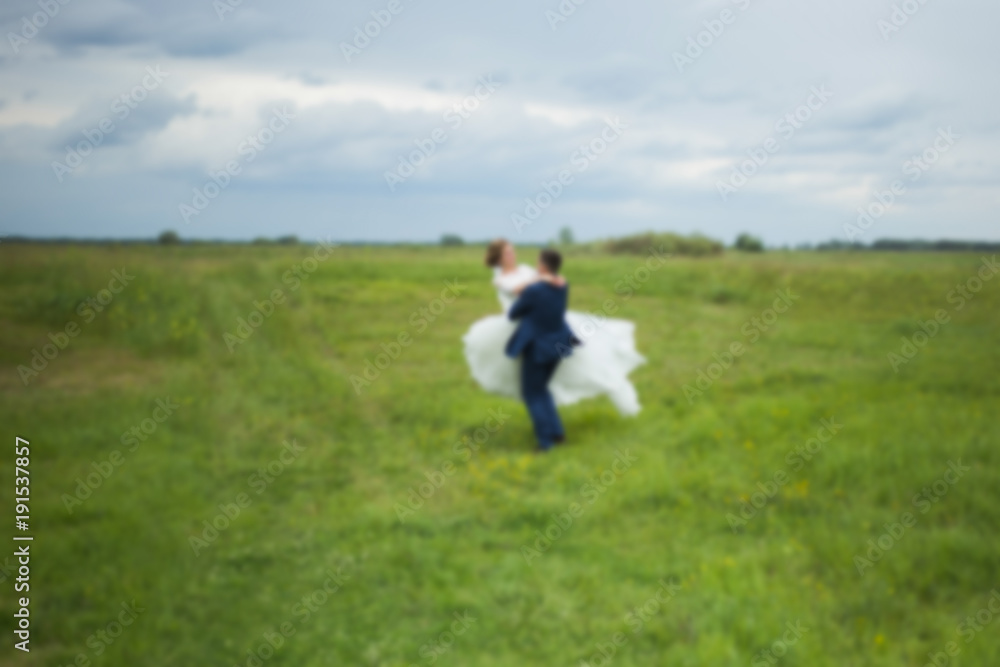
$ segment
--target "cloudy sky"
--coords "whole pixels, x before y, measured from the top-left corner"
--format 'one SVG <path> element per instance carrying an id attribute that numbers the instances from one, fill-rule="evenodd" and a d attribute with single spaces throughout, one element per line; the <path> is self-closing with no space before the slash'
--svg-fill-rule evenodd
<path id="1" fill-rule="evenodd" d="M 244 239 L 285 234 L 342 240 L 436 240 L 446 232 L 477 240 L 503 235 L 522 242 L 552 239 L 566 225 L 585 240 L 650 229 L 703 233 L 727 241 L 747 230 L 774 246 L 854 236 L 863 242 L 885 237 L 1000 240 L 1000 93 L 998 83 L 1000 4 L 986 0 L 706 0 L 671 4 L 622 0 L 519 0 L 483 4 L 444 0 L 358 0 L 336 4 L 311 0 L 174 0 L 168 4 L 117 0 L 7 0 L 0 11 L 5 43 L 0 46 L 0 235 L 146 238 L 172 228 L 185 237 Z M 859 207 L 873 212 L 866 228 L 857 226 Z"/>

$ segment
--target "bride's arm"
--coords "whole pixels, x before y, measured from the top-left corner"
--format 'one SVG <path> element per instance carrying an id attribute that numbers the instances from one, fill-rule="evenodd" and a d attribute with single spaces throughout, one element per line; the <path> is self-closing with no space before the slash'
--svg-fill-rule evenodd
<path id="1" fill-rule="evenodd" d="M 534 279 L 523 283 L 517 286 L 512 290 L 514 294 L 519 295 L 528 287 L 542 281 L 547 282 L 558 287 L 562 287 L 566 284 L 566 280 L 561 276 L 539 276 Z"/>
<path id="2" fill-rule="evenodd" d="M 555 286 L 560 287 L 564 286 L 566 282 L 565 278 L 561 276 L 555 276 L 547 275 L 545 276 L 540 276 L 538 280 L 547 282 Z"/>
<path id="3" fill-rule="evenodd" d="M 516 295 L 520 295 L 525 289 L 533 284 L 539 280 L 536 279 L 534 280 L 525 282 L 513 288 L 512 292 Z"/>

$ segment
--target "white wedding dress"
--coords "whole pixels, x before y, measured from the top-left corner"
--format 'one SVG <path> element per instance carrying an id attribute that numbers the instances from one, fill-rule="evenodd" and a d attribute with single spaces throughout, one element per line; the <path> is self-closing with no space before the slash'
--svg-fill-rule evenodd
<path id="1" fill-rule="evenodd" d="M 570 328 L 583 344 L 574 348 L 572 355 L 561 362 L 549 386 L 557 405 L 569 405 L 584 399 L 607 395 L 622 415 L 636 415 L 641 410 L 637 393 L 628 378 L 630 372 L 645 362 L 645 358 L 637 352 L 634 340 L 634 324 L 628 321 L 572 311 L 568 311 L 566 319 Z M 473 378 L 488 392 L 520 398 L 520 359 L 507 358 L 504 349 L 517 324 L 507 318 L 507 313 L 517 298 L 516 289 L 537 279 L 537 271 L 523 264 L 512 272 L 504 275 L 499 269 L 494 269 L 493 285 L 497 288 L 503 314 L 489 316 L 475 322 L 463 338 L 465 353 Z"/>

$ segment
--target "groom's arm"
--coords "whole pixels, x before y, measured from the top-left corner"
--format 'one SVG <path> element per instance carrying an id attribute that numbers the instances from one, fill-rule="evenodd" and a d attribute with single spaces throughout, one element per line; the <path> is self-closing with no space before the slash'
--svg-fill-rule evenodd
<path id="1" fill-rule="evenodd" d="M 512 321 L 523 317 L 531 311 L 534 304 L 534 294 L 535 290 L 530 287 L 524 290 L 521 295 L 511 308 L 508 317 Z"/>

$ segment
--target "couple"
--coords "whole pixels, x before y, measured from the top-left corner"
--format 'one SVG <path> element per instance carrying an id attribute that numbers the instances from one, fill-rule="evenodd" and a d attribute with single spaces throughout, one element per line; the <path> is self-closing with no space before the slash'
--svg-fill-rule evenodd
<path id="1" fill-rule="evenodd" d="M 546 451 L 566 436 L 555 405 L 572 404 L 586 398 L 607 395 L 622 415 L 636 415 L 640 409 L 637 394 L 627 375 L 646 360 L 635 350 L 633 323 L 624 320 L 595 317 L 567 310 L 569 287 L 559 274 L 562 261 L 560 254 L 552 249 L 540 252 L 537 269 L 517 263 L 515 248 L 507 240 L 499 239 L 487 246 L 486 263 L 495 272 L 493 280 L 504 314 L 486 317 L 474 323 L 464 338 L 465 354 L 474 378 L 486 391 L 523 399 L 531 416 L 540 450 Z"/>

